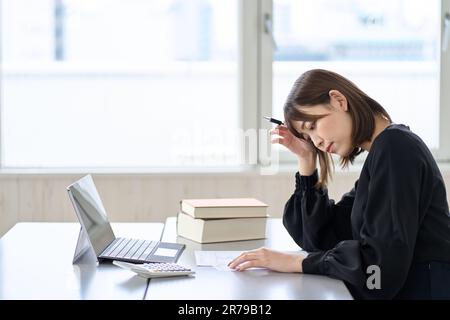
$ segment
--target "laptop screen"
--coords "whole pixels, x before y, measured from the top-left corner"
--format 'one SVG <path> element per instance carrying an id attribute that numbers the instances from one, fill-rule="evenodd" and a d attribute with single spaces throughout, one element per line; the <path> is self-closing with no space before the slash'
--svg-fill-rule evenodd
<path id="1" fill-rule="evenodd" d="M 79 220 L 85 230 L 86 230 L 92 246 L 97 256 L 116 238 L 107 217 L 106 211 L 103 205 L 91 175 L 88 175 L 69 186 L 68 190 L 71 195 L 72 201 Z"/>

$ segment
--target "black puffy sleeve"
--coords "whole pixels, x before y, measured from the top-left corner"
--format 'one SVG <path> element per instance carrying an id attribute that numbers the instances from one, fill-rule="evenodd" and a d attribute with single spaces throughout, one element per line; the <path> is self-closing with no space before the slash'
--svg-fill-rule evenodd
<path id="1" fill-rule="evenodd" d="M 345 194 L 339 202 L 335 205 L 334 200 L 329 199 L 327 190 L 324 188 L 317 189 L 314 187 L 318 180 L 317 169 L 312 176 L 302 176 L 297 172 L 295 177 L 296 181 L 295 192 L 286 203 L 283 216 L 283 224 L 296 243 L 303 249 L 307 251 L 318 251 L 332 249 L 339 241 L 352 238 L 350 217 L 357 184 L 350 192 Z"/>

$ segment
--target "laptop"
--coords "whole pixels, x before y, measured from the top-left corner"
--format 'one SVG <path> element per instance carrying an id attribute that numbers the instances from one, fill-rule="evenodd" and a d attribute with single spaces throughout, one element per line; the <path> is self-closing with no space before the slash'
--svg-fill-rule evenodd
<path id="1" fill-rule="evenodd" d="M 98 192 L 91 175 L 87 175 L 67 187 L 68 194 L 80 223 L 81 228 L 73 260 L 74 264 L 88 250 L 92 249 L 96 257 L 98 262 L 109 260 L 115 260 L 136 263 L 163 262 L 168 263 L 176 262 L 184 249 L 185 245 L 183 244 L 127 238 L 117 238 L 112 229 Z"/>

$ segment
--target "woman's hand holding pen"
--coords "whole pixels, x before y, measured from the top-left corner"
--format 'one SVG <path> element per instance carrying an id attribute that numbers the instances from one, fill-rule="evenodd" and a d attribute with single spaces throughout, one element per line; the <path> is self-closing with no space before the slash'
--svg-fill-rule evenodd
<path id="1" fill-rule="evenodd" d="M 283 145 L 300 158 L 309 158 L 313 154 L 314 156 L 316 152 L 312 143 L 308 141 L 298 138 L 291 133 L 285 125 L 277 125 L 276 127 L 270 130 L 270 135 L 273 137 L 274 135 L 277 137 L 271 138 L 271 143 L 273 144 L 277 143 Z"/>
<path id="2" fill-rule="evenodd" d="M 278 125 L 273 129 L 270 130 L 271 140 L 272 145 L 276 143 L 283 145 L 296 155 L 298 156 L 299 170 L 299 174 L 306 176 L 313 174 L 316 169 L 317 152 L 312 142 L 301 139 L 293 135 L 284 124 L 282 125 Z"/>
<path id="3" fill-rule="evenodd" d="M 305 254 L 291 254 L 277 251 L 265 248 L 261 248 L 243 253 L 228 263 L 229 267 L 238 271 L 243 271 L 252 267 L 263 267 L 280 272 L 302 272 L 302 264 Z"/>

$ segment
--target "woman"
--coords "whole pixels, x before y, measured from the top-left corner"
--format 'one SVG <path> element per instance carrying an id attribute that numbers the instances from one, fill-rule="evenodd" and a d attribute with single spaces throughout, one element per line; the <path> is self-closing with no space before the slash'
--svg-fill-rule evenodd
<path id="1" fill-rule="evenodd" d="M 282 144 L 298 157 L 295 192 L 286 203 L 283 218 L 284 225 L 296 243 L 308 253 L 303 255 L 279 252 L 263 248 L 243 253 L 229 263 L 230 267 L 241 271 L 251 267 L 263 267 L 282 272 L 300 272 L 326 275 L 343 280 L 356 299 L 440 299 L 450 298 L 450 218 L 444 182 L 435 160 L 422 140 L 403 125 L 393 124 L 390 117 L 383 107 L 346 78 L 327 70 L 310 70 L 302 75 L 295 83 L 284 107 L 285 125 L 281 125 L 270 131 L 276 138 L 271 142 Z M 368 152 L 360 177 L 352 190 L 336 203 L 328 198 L 326 186 L 331 172 L 331 153 L 338 154 L 344 167 L 351 163 L 363 150 Z M 320 165 L 320 179 L 316 167 L 317 157 Z M 379 278 L 373 277 L 377 271 Z"/>

